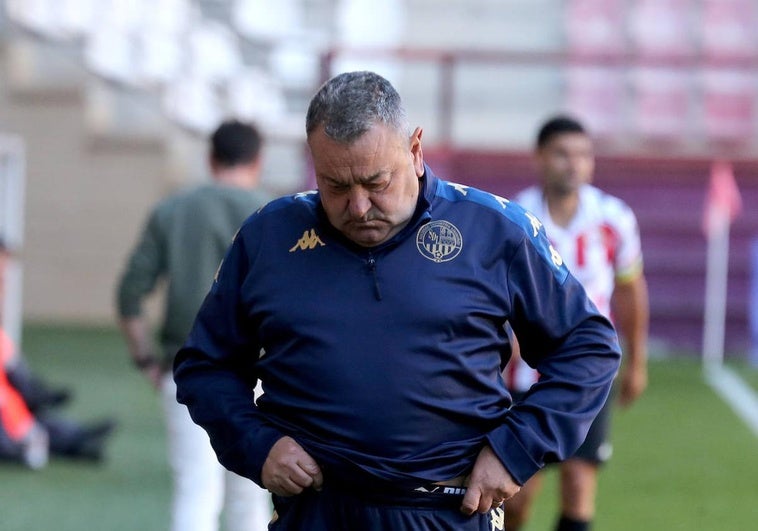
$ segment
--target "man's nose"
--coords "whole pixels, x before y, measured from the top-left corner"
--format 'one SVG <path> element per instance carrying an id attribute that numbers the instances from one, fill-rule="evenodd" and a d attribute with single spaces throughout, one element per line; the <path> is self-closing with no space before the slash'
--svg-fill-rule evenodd
<path id="1" fill-rule="evenodd" d="M 361 187 L 357 186 L 351 190 L 350 194 L 348 207 L 350 215 L 355 219 L 361 219 L 366 216 L 371 207 L 370 193 Z"/>
<path id="2" fill-rule="evenodd" d="M 568 157 L 569 165 L 573 171 L 582 167 L 587 162 L 588 158 L 585 154 L 573 154 Z"/>

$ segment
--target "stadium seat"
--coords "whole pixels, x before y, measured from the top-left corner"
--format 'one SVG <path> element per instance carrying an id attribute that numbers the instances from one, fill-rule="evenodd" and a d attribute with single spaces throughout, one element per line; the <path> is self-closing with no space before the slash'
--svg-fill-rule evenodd
<path id="1" fill-rule="evenodd" d="M 600 139 L 611 137 L 624 126 L 625 94 L 625 77 L 620 69 L 609 67 L 585 66 L 573 66 L 565 69 L 566 95 L 564 105 L 569 112 L 583 117 L 595 135 Z"/>
<path id="2" fill-rule="evenodd" d="M 9 19 L 30 31 L 46 38 L 58 40 L 69 40 L 81 37 L 89 30 L 95 15 L 95 0 L 6 0 L 5 7 Z"/>
<path id="3" fill-rule="evenodd" d="M 223 101 L 208 78 L 190 74 L 176 78 L 165 88 L 162 97 L 162 108 L 167 117 L 182 127 L 193 132 L 204 135 L 209 134 L 224 116 Z"/>
<path id="4" fill-rule="evenodd" d="M 628 17 L 628 31 L 635 50 L 641 57 L 675 57 L 690 56 L 696 48 L 692 28 L 689 23 L 690 19 L 681 15 L 691 9 L 691 2 L 687 0 L 639 0 L 630 4 L 630 11 Z"/>
<path id="5" fill-rule="evenodd" d="M 632 100 L 631 105 L 633 119 L 631 124 L 636 134 L 646 140 L 676 142 L 685 138 L 690 124 L 693 97 L 691 76 L 686 72 L 662 68 L 644 67 L 632 69 L 631 74 Z"/>
<path id="6" fill-rule="evenodd" d="M 279 0 L 272 2 L 265 0 L 235 0 L 232 7 L 231 19 L 232 25 L 243 36 L 255 41 L 267 43 L 274 42 L 289 37 L 300 32 L 304 24 L 301 2 L 294 0 Z"/>
<path id="7" fill-rule="evenodd" d="M 336 31 L 335 40 L 337 45 L 346 48 L 353 48 L 367 50 L 379 50 L 399 47 L 403 45 L 406 17 L 405 6 L 403 0 L 389 0 L 379 3 L 369 0 L 338 0 L 336 4 Z M 367 58 L 363 56 L 352 56 L 348 54 L 340 54 L 332 63 L 332 74 L 352 70 L 374 70 L 395 83 L 399 82 L 401 67 L 400 61 L 385 57 Z"/>
<path id="8" fill-rule="evenodd" d="M 236 35 L 225 25 L 217 21 L 201 20 L 191 29 L 187 39 L 188 59 L 188 70 L 193 77 L 205 78 L 211 82 L 220 83 L 229 80 L 241 67 L 243 63 Z"/>
<path id="9" fill-rule="evenodd" d="M 241 118 L 258 123 L 267 130 L 275 130 L 287 111 L 285 97 L 281 87 L 273 77 L 259 68 L 247 68 L 237 73 L 229 82 L 227 86 L 227 99 L 231 113 Z"/>
<path id="10" fill-rule="evenodd" d="M 701 33 L 700 39 L 703 53 L 707 56 L 713 58 L 749 58 L 754 56 L 758 50 L 758 37 L 756 37 L 755 29 L 758 22 L 758 9 L 754 0 L 702 0 Z"/>
<path id="11" fill-rule="evenodd" d="M 567 48 L 572 55 L 604 55 L 623 52 L 626 46 L 623 29 L 624 24 L 625 8 L 623 0 L 569 0 L 565 5 L 565 31 Z"/>
<path id="12" fill-rule="evenodd" d="M 758 76 L 752 71 L 747 72 L 738 70 L 708 69 L 703 72 L 700 78 L 704 129 L 709 139 L 732 142 L 742 142 L 754 137 L 756 124 L 756 108 L 755 95 L 758 84 Z"/>

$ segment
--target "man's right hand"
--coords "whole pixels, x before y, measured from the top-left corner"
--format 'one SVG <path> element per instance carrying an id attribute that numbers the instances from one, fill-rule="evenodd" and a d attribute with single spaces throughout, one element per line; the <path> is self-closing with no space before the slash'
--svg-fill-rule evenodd
<path id="1" fill-rule="evenodd" d="M 157 363 L 149 367 L 145 367 L 142 371 L 145 376 L 154 388 L 159 391 L 162 387 L 163 383 L 164 373 L 160 365 Z"/>
<path id="2" fill-rule="evenodd" d="M 271 492 L 280 496 L 291 496 L 299 494 L 306 488 L 312 488 L 319 491 L 323 484 L 323 476 L 320 468 L 313 458 L 291 437 L 284 436 L 273 445 L 262 468 L 262 478 L 263 486 Z"/>

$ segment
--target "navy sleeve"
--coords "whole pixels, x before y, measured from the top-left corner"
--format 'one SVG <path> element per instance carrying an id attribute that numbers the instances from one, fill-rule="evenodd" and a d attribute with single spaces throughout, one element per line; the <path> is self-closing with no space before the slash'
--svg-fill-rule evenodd
<path id="1" fill-rule="evenodd" d="M 607 398 L 620 361 L 620 350 L 615 330 L 609 321 L 598 312 L 577 280 L 567 272 L 560 258 L 541 232 L 533 241 L 527 236 L 512 257 L 509 266 L 508 287 L 512 308 L 511 325 L 519 342 L 525 361 L 540 372 L 540 379 L 530 390 L 524 400 L 512 407 L 504 424 L 487 435 L 490 445 L 517 482 L 523 484 L 546 463 L 562 460 L 572 455 L 585 438 L 590 425 Z"/>
<path id="2" fill-rule="evenodd" d="M 283 435 L 263 419 L 254 402 L 254 390 L 256 382 L 255 366 L 260 354 L 260 347 L 255 339 L 254 327 L 248 321 L 241 305 L 241 292 L 249 267 L 249 253 L 239 232 L 220 267 L 212 287 L 199 312 L 187 341 L 175 357 L 174 376 L 177 386 L 177 400 L 187 406 L 193 420 L 207 431 L 220 463 L 228 469 L 252 480 L 262 486 L 261 470 L 271 448 Z"/>

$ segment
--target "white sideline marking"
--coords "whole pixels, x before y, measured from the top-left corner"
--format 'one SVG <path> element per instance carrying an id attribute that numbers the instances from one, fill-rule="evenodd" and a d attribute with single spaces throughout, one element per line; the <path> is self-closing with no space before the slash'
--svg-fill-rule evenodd
<path id="1" fill-rule="evenodd" d="M 736 374 L 730 370 L 719 365 L 714 364 L 704 367 L 705 380 L 714 390 L 722 398 L 747 425 L 758 438 L 758 394 Z"/>

